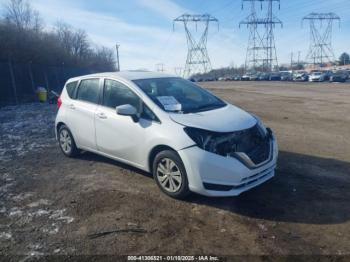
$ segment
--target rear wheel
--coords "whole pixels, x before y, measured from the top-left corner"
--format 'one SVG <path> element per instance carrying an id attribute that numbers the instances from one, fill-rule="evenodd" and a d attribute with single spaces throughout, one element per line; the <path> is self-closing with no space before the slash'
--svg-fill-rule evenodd
<path id="1" fill-rule="evenodd" d="M 190 191 L 188 187 L 188 183 L 186 171 L 182 162 L 180 158 L 176 152 L 170 150 L 166 150 L 157 154 L 154 160 L 153 165 L 153 176 L 157 184 L 162 191 L 169 196 L 175 198 L 179 199 L 183 199 L 189 195 Z"/>
<path id="2" fill-rule="evenodd" d="M 68 128 L 64 125 L 63 125 L 59 128 L 58 135 L 58 140 L 61 150 L 64 154 L 65 155 L 69 157 L 73 157 L 77 155 L 79 152 L 79 151 L 76 146 L 74 139 L 71 133 Z"/>

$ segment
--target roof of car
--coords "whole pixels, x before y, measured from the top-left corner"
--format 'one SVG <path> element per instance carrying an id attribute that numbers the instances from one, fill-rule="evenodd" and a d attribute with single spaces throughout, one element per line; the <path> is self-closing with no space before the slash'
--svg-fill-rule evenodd
<path id="1" fill-rule="evenodd" d="M 155 78 L 176 77 L 175 75 L 168 74 L 156 72 L 137 70 L 133 71 L 130 71 L 112 72 L 99 73 L 81 76 L 73 78 L 70 80 L 74 80 L 82 78 L 99 77 L 124 78 L 123 79 L 129 80 L 148 79 Z"/>

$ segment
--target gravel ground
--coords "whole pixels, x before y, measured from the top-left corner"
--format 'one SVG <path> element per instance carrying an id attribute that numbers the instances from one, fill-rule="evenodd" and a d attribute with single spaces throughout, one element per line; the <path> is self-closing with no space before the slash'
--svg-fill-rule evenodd
<path id="1" fill-rule="evenodd" d="M 114 161 L 89 153 L 84 153 L 75 159 L 64 158 L 54 139 L 53 127 L 56 107 L 51 105 L 35 104 L 0 108 L 0 254 L 11 254 L 22 255 L 23 260 L 50 254 L 88 255 L 103 254 L 130 255 L 144 254 L 165 255 L 211 254 L 216 255 L 253 255 L 276 254 L 280 255 L 315 254 L 350 255 L 350 139 L 350 85 L 267 82 L 213 82 L 202 84 L 222 98 L 258 115 L 276 132 L 280 148 L 280 155 L 276 177 L 266 184 L 234 198 L 210 198 L 193 195 L 186 201 L 172 200 L 160 192 L 149 174 Z"/>

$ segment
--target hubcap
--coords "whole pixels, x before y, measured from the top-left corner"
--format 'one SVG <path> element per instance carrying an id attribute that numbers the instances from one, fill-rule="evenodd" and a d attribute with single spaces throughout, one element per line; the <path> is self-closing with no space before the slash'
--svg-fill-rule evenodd
<path id="1" fill-rule="evenodd" d="M 164 158 L 158 163 L 157 170 L 157 177 L 159 182 L 163 189 L 167 191 L 172 193 L 177 192 L 180 188 L 182 184 L 182 175 L 178 167 L 175 163 L 175 162 L 168 158 Z"/>
<path id="2" fill-rule="evenodd" d="M 70 153 L 72 144 L 72 140 L 67 130 L 65 129 L 63 129 L 60 133 L 60 145 L 62 149 L 65 153 Z"/>

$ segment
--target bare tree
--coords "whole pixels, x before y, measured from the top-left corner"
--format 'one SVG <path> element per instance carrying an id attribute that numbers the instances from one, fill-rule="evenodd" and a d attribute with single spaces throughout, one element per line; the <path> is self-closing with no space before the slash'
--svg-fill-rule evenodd
<path id="1" fill-rule="evenodd" d="M 43 30 L 42 23 L 38 12 L 32 8 L 27 0 L 8 0 L 5 9 L 4 16 L 0 18 L 0 60 L 6 60 L 10 59 L 15 63 L 27 63 L 51 66 L 63 65 L 67 67 L 76 67 L 88 69 L 91 71 L 109 71 L 114 70 L 114 55 L 112 49 L 102 48 L 95 47 L 84 30 L 76 29 L 65 23 L 57 23 L 54 31 Z"/>
<path id="2" fill-rule="evenodd" d="M 5 5 L 5 16 L 4 14 L 5 19 L 8 23 L 13 24 L 18 28 L 16 29 L 33 29 L 37 31 L 39 31 L 42 27 L 42 20 L 38 12 L 32 8 L 28 1 L 24 0 L 8 0 L 10 1 L 6 4 Z"/>
<path id="3" fill-rule="evenodd" d="M 69 55 L 80 59 L 81 58 L 86 58 L 89 54 L 91 50 L 90 45 L 87 34 L 84 30 L 75 30 L 70 26 L 64 23 L 60 22 L 57 22 L 55 32 L 58 38 L 65 50 Z"/>
<path id="4" fill-rule="evenodd" d="M 74 56 L 76 56 L 80 58 L 85 58 L 90 52 L 90 46 L 86 32 L 83 30 L 78 30 L 73 33 L 73 37 L 72 54 Z"/>

